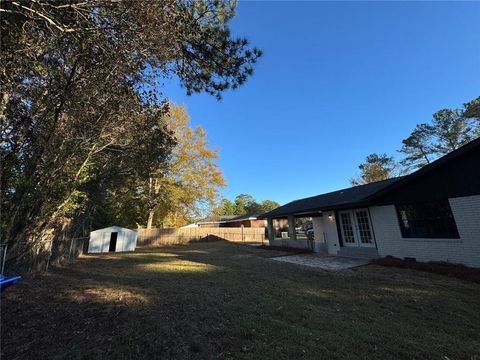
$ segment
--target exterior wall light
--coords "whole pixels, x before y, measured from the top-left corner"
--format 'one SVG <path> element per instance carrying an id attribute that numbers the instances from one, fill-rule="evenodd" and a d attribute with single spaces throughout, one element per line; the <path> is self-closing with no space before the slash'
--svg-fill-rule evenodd
<path id="1" fill-rule="evenodd" d="M 330 212 L 328 216 L 328 219 L 331 221 L 333 221 L 334 217 L 332 212 Z"/>

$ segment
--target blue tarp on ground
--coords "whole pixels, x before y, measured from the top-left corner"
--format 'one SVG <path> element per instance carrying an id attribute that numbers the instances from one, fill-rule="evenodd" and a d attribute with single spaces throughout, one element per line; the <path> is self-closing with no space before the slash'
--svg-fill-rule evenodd
<path id="1" fill-rule="evenodd" d="M 18 282 L 21 278 L 22 277 L 18 275 L 16 276 L 6 276 L 0 275 L 0 292 L 3 292 L 4 289 Z"/>

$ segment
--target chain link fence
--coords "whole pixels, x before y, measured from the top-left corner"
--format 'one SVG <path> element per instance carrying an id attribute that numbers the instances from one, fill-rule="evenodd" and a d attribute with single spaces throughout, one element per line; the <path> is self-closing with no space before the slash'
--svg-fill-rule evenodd
<path id="1" fill-rule="evenodd" d="M 89 237 L 80 237 L 78 238 L 54 240 L 28 241 L 18 242 L 14 244 L 0 244 L 1 268 L 1 273 L 13 271 L 18 272 L 28 272 L 47 271 L 52 264 L 59 264 L 71 261 L 87 251 Z"/>

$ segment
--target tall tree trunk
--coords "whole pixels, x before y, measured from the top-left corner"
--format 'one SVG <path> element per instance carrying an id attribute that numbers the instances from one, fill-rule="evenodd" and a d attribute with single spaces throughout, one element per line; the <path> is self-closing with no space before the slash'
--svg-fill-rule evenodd
<path id="1" fill-rule="evenodd" d="M 148 214 L 147 225 L 147 229 L 151 229 L 152 227 L 153 220 L 154 214 L 154 210 L 152 209 L 153 210 L 149 210 Z"/>

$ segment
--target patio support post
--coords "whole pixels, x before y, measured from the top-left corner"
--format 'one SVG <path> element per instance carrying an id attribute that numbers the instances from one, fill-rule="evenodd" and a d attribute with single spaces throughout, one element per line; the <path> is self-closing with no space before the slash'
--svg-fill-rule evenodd
<path id="1" fill-rule="evenodd" d="M 288 221 L 289 235 L 290 240 L 296 240 L 295 222 L 295 219 L 293 215 L 289 215 L 288 217 Z"/>
<path id="2" fill-rule="evenodd" d="M 268 239 L 271 245 L 272 243 L 273 245 L 274 236 L 275 236 L 273 224 L 273 218 L 267 218 L 267 225 Z"/>

